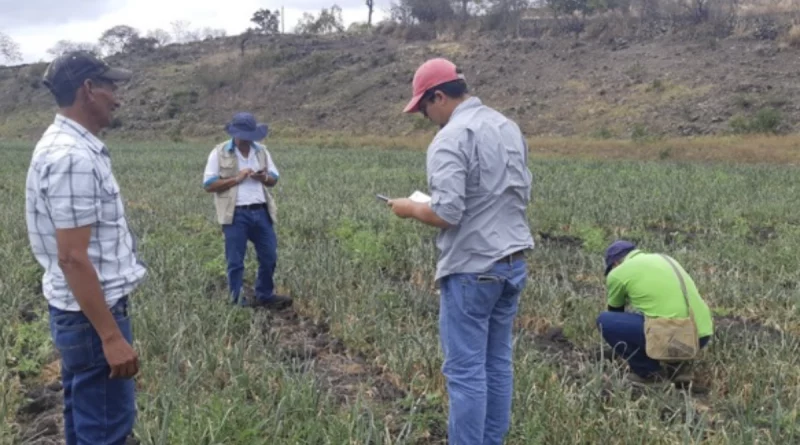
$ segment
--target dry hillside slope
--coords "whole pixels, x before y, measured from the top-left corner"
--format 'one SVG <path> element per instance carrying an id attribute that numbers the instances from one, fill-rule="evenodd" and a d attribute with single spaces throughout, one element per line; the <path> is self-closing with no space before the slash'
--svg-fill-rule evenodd
<path id="1" fill-rule="evenodd" d="M 122 89 L 124 104 L 114 132 L 120 136 L 143 137 L 181 137 L 221 135 L 222 124 L 237 110 L 251 110 L 270 124 L 275 134 L 292 135 L 318 131 L 401 136 L 432 129 L 422 118 L 400 114 L 408 97 L 414 69 L 428 57 L 448 56 L 463 67 L 475 94 L 517 120 L 529 136 L 559 136 L 578 135 L 607 138 L 640 138 L 727 133 L 733 131 L 793 131 L 800 116 L 800 50 L 776 41 L 739 38 L 720 40 L 667 37 L 640 42 L 617 39 L 575 42 L 569 39 L 504 39 L 479 38 L 442 42 L 406 42 L 379 36 L 308 37 L 284 35 L 251 40 L 242 55 L 237 37 L 166 47 L 151 53 L 114 56 L 110 60 L 136 70 L 136 78 Z M 39 82 L 44 64 L 0 69 L 0 138 L 34 137 L 48 124 L 54 110 L 51 99 Z"/>

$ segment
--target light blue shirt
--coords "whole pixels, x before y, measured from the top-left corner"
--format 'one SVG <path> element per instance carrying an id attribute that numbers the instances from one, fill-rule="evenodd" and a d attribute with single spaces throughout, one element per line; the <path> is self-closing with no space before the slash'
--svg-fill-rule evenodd
<path id="1" fill-rule="evenodd" d="M 440 251 L 435 281 L 454 273 L 482 273 L 490 270 L 495 262 L 507 255 L 535 247 L 527 220 L 526 210 L 529 203 L 532 185 L 532 174 L 527 166 L 528 151 L 526 142 L 517 124 L 493 109 L 483 105 L 479 98 L 471 97 L 457 107 L 448 122 L 438 133 L 428 148 L 427 157 L 427 173 L 432 209 L 438 216 L 453 226 L 440 232 L 437 238 L 437 246 Z"/>

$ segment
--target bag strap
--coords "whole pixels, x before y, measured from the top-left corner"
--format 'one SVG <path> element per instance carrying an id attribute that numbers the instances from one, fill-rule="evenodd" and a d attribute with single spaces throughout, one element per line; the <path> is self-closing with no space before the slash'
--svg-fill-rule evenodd
<path id="1" fill-rule="evenodd" d="M 684 278 L 677 267 L 672 259 L 666 255 L 660 254 L 665 260 L 667 260 L 677 276 L 680 282 L 682 293 L 688 309 L 689 315 L 692 320 L 693 324 L 695 323 L 694 318 L 694 314 L 690 303 L 688 298 L 688 294 Z"/>

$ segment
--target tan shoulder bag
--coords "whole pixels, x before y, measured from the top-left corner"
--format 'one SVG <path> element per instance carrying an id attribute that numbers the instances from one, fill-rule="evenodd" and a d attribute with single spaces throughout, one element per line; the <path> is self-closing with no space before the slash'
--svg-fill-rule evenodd
<path id="1" fill-rule="evenodd" d="M 645 317 L 646 355 L 652 359 L 664 361 L 683 361 L 695 359 L 699 351 L 699 340 L 693 311 L 689 301 L 685 281 L 679 270 L 674 263 L 668 256 L 661 254 L 670 264 L 678 277 L 683 295 L 688 308 L 689 318 L 659 318 Z"/>

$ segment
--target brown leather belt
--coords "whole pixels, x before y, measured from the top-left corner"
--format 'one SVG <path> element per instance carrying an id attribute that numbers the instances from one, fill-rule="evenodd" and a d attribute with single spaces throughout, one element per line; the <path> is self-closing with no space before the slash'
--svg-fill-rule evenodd
<path id="1" fill-rule="evenodd" d="M 497 263 L 506 263 L 511 264 L 516 261 L 525 258 L 525 250 L 522 250 L 515 252 L 504 257 L 498 260 Z"/>

